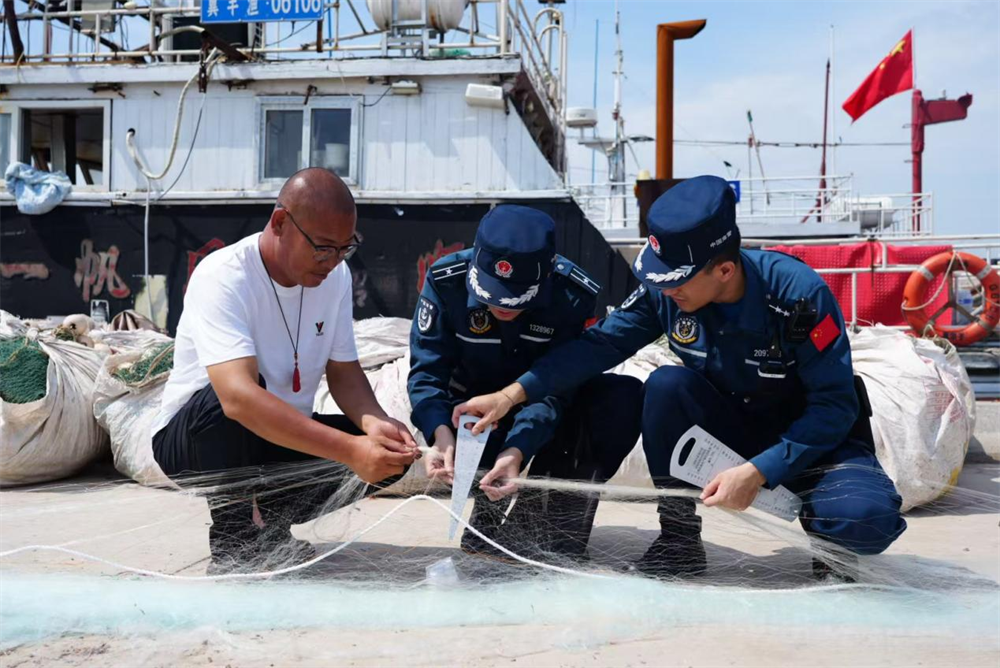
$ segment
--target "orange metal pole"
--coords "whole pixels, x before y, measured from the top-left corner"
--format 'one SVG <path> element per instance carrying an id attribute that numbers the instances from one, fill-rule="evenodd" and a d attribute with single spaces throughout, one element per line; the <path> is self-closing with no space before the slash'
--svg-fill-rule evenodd
<path id="1" fill-rule="evenodd" d="M 673 179 L 673 114 L 674 92 L 673 88 L 674 74 L 673 44 L 675 40 L 690 39 L 696 35 L 705 27 L 707 19 L 660 24 L 657 27 L 657 77 L 656 174 L 656 179 Z"/>

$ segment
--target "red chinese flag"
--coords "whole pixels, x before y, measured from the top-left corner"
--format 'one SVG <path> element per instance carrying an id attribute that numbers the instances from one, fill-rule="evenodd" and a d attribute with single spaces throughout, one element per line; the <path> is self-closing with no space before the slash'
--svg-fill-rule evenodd
<path id="1" fill-rule="evenodd" d="M 883 100 L 893 95 L 913 88 L 913 64 L 912 29 L 896 44 L 892 50 L 870 74 L 852 95 L 841 106 L 855 121 Z"/>
<path id="2" fill-rule="evenodd" d="M 841 332 L 832 315 L 828 314 L 810 333 L 810 339 L 818 351 L 822 351 L 831 343 L 837 339 Z"/>

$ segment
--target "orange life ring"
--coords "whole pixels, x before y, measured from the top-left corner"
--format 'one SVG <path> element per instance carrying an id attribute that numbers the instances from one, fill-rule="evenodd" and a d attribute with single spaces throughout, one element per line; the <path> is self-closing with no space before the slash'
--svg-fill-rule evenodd
<path id="1" fill-rule="evenodd" d="M 930 329 L 937 335 L 957 346 L 968 345 L 984 338 L 1000 323 L 1000 276 L 984 259 L 968 253 L 948 251 L 938 254 L 924 261 L 920 267 L 911 274 L 904 289 L 903 313 L 909 324 L 918 335 L 922 336 Z M 947 307 L 960 308 L 950 297 L 946 305 L 930 316 L 925 312 L 928 305 L 927 288 L 939 276 L 959 268 L 973 274 L 981 283 L 984 302 L 982 312 L 978 314 L 965 313 L 973 318 L 973 322 L 964 326 L 939 325 L 934 319 Z"/>

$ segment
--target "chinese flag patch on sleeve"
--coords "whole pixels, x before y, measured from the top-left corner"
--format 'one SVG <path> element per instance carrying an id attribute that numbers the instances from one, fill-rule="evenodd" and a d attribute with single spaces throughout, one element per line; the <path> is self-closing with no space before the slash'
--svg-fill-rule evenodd
<path id="1" fill-rule="evenodd" d="M 827 316 L 815 327 L 810 332 L 810 339 L 818 351 L 822 351 L 838 338 L 841 332 L 831 314 L 827 314 Z"/>

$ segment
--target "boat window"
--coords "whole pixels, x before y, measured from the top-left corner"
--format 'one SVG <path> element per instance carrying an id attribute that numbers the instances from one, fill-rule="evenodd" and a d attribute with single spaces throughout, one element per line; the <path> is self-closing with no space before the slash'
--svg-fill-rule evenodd
<path id="1" fill-rule="evenodd" d="M 21 112 L 21 125 L 20 160 L 44 171 L 57 171 L 66 173 L 75 185 L 104 185 L 105 176 L 104 157 L 105 140 L 104 133 L 104 110 L 100 108 L 69 109 L 23 108 Z M 0 163 L 4 162 L 4 154 L 0 152 Z"/>
<path id="2" fill-rule="evenodd" d="M 302 147 L 303 111 L 294 110 L 273 110 L 266 110 L 265 133 L 265 154 L 263 175 L 265 179 L 286 178 L 298 170 L 301 163 Z"/>
<path id="3" fill-rule="evenodd" d="M 319 167 L 331 170 L 351 185 L 358 184 L 361 105 L 359 97 L 338 95 L 313 95 L 305 102 L 299 96 L 263 96 L 259 98 L 259 118 L 261 137 L 258 146 L 258 175 L 263 189 L 274 188 L 298 170 L 308 167 Z"/>
<path id="4" fill-rule="evenodd" d="M 11 127 L 11 113 L 0 113 L 0 180 L 2 180 L 10 161 L 10 145 L 12 140 Z"/>
<path id="5" fill-rule="evenodd" d="M 324 167 L 345 178 L 350 177 L 350 146 L 352 114 L 351 109 L 316 109 L 312 111 L 310 146 L 310 166 Z"/>

